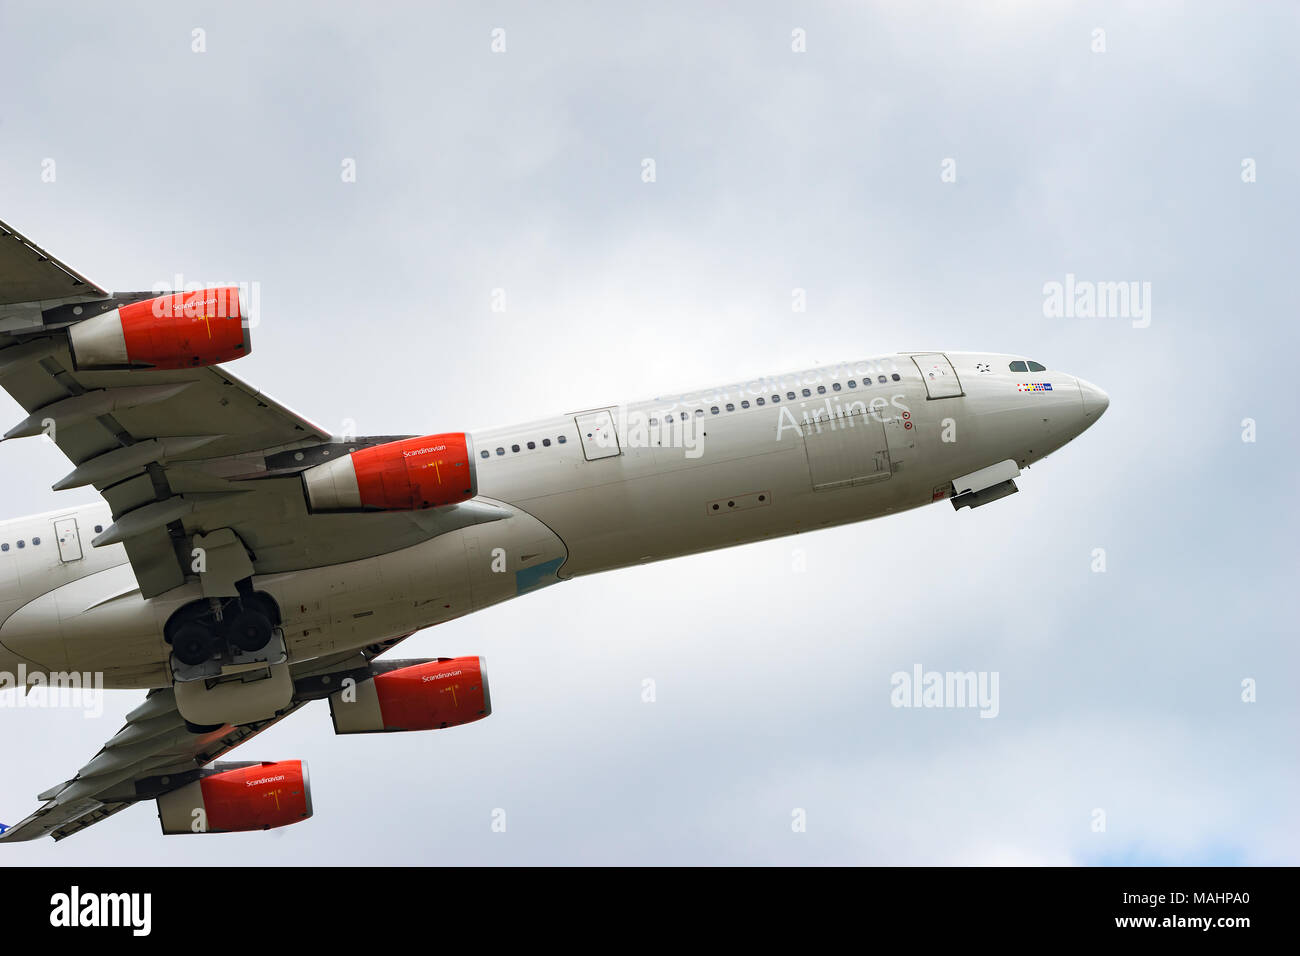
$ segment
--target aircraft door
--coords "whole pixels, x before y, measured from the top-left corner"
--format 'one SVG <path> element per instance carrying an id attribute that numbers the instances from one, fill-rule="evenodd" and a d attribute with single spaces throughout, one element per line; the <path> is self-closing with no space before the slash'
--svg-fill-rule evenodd
<path id="1" fill-rule="evenodd" d="M 590 461 L 619 455 L 621 452 L 613 417 L 609 409 L 602 410 L 575 415 L 575 420 L 586 459 Z"/>
<path id="2" fill-rule="evenodd" d="M 57 542 L 60 560 L 64 563 L 68 563 L 82 559 L 83 554 L 76 518 L 62 518 L 54 521 L 54 529 Z"/>
<path id="3" fill-rule="evenodd" d="M 871 413 L 856 412 L 848 415 L 805 423 L 802 428 L 813 491 L 820 491 L 889 479 L 891 473 L 890 458 L 882 421 Z"/>
<path id="4" fill-rule="evenodd" d="M 947 356 L 942 353 L 924 353 L 912 355 L 912 358 L 926 384 L 928 400 L 962 396 L 964 393 L 958 376 Z"/>

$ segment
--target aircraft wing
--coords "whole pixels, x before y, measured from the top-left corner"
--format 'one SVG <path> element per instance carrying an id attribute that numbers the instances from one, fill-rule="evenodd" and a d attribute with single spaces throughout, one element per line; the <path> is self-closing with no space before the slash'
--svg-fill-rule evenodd
<path id="1" fill-rule="evenodd" d="M 225 367 L 80 369 L 74 364 L 68 330 L 94 316 L 159 295 L 155 291 L 110 295 L 77 275 L 0 222 L 0 385 L 29 414 L 3 433 L 6 439 L 47 434 L 76 466 L 54 489 L 93 485 L 109 503 L 115 523 L 95 537 L 95 547 L 122 542 L 144 598 L 156 596 L 180 585 L 190 576 L 195 537 L 202 535 L 210 557 L 215 547 L 227 554 L 230 583 L 251 573 L 268 574 L 353 561 L 417 543 L 455 528 L 501 515 L 491 506 L 472 501 L 422 512 L 309 514 L 299 475 L 307 468 L 404 435 L 342 440 L 229 374 Z M 225 572 L 209 562 L 206 573 L 215 584 Z"/>
<path id="2" fill-rule="evenodd" d="M 74 298 L 101 298 L 107 296 L 106 292 L 53 257 L 0 221 L 0 306 Z"/>
<path id="3" fill-rule="evenodd" d="M 191 733 L 178 711 L 171 688 L 152 690 L 141 705 L 128 714 L 126 724 L 74 777 L 37 796 L 43 805 L 19 823 L 0 832 L 0 842 L 23 842 L 49 835 L 57 841 L 72 835 L 136 803 L 151 800 L 194 781 L 202 768 L 315 699 L 322 699 L 338 688 L 341 679 L 350 676 L 359 681 L 370 675 L 369 662 L 405 638 L 397 638 L 366 649 L 308 662 L 294 669 L 295 692 L 290 706 L 272 718 L 238 726 L 226 726 L 206 734 Z"/>

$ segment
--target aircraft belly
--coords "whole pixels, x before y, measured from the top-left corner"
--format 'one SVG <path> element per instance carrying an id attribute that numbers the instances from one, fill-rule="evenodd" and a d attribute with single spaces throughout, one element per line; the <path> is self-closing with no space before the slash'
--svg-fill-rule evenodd
<path id="1" fill-rule="evenodd" d="M 130 565 L 121 565 L 84 577 L 47 592 L 10 615 L 0 627 L 0 644 L 46 671 L 70 671 L 103 673 L 105 687 L 161 686 L 167 683 L 162 625 L 166 618 L 163 607 L 140 597 Z"/>
<path id="2" fill-rule="evenodd" d="M 561 538 L 530 514 L 514 508 L 507 518 L 458 529 L 400 551 L 341 565 L 253 578 L 255 588 L 272 594 L 281 608 L 285 637 L 292 659 L 299 661 L 361 647 L 453 619 L 559 580 L 555 573 L 568 555 Z"/>
<path id="3" fill-rule="evenodd" d="M 270 593 L 278 602 L 291 659 L 299 661 L 363 646 L 446 621 L 554 582 L 567 553 L 563 542 L 539 520 L 514 509 L 507 518 L 459 529 L 392 553 L 339 565 L 254 577 L 254 588 Z M 14 670 L 20 662 L 31 671 L 71 671 L 103 673 L 105 688 L 160 687 L 170 685 L 169 648 L 163 638 L 164 624 L 179 607 L 202 597 L 194 581 L 154 599 L 142 599 L 129 565 L 119 565 L 58 587 L 30 602 L 0 607 L 0 670 Z"/>

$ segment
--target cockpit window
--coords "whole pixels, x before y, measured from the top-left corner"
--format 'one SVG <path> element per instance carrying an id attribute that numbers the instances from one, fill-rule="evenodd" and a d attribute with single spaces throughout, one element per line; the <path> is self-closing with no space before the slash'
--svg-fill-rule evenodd
<path id="1" fill-rule="evenodd" d="M 1014 361 L 1010 364 L 1009 369 L 1014 372 L 1024 372 L 1028 370 L 1025 361 Z"/>
<path id="2" fill-rule="evenodd" d="M 1028 370 L 1035 372 L 1046 371 L 1045 366 L 1039 363 L 1032 361 L 1028 361 Z"/>

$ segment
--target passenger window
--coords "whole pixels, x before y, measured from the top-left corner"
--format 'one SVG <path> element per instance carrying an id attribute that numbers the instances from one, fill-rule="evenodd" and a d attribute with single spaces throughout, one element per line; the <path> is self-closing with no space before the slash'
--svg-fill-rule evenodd
<path id="1" fill-rule="evenodd" d="M 1015 361 L 1010 364 L 1009 369 L 1014 372 L 1024 372 L 1028 370 L 1025 361 Z"/>
<path id="2" fill-rule="evenodd" d="M 42 540 L 38 537 L 33 537 L 32 542 L 33 546 L 39 546 Z"/>
<path id="3" fill-rule="evenodd" d="M 489 457 L 490 453 L 487 449 L 481 451 L 481 457 L 485 459 Z"/>
<path id="4" fill-rule="evenodd" d="M 1039 363 L 1032 361 L 1028 361 L 1028 371 L 1038 372 L 1045 371 L 1045 366 Z"/>
<path id="5" fill-rule="evenodd" d="M 506 453 L 503 447 L 496 447 L 496 453 L 498 456 L 502 456 Z"/>
<path id="6" fill-rule="evenodd" d="M 878 383 L 882 384 L 886 384 L 888 380 L 885 375 L 880 375 L 878 378 Z"/>
<path id="7" fill-rule="evenodd" d="M 856 386 L 856 381 L 854 380 L 848 380 L 848 384 L 849 388 L 855 388 Z"/>
<path id="8" fill-rule="evenodd" d="M 97 535 L 103 531 L 102 525 L 94 525 L 94 530 Z M 483 457 L 487 457 L 487 452 L 483 452 Z"/>
<path id="9" fill-rule="evenodd" d="M 746 400 L 741 402 L 741 409 L 748 409 L 750 406 L 750 402 Z"/>
<path id="10" fill-rule="evenodd" d="M 842 387 L 839 382 L 835 382 L 832 387 L 834 391 L 840 391 Z"/>
<path id="11" fill-rule="evenodd" d="M 0 552 L 8 552 L 10 548 L 9 543 L 0 544 Z"/>
<path id="12" fill-rule="evenodd" d="M 543 440 L 543 446 L 548 448 L 551 444 L 551 440 L 548 438 L 544 439 Z"/>
<path id="13" fill-rule="evenodd" d="M 786 395 L 787 400 L 793 401 L 797 397 L 795 391 L 788 391 Z"/>
<path id="14" fill-rule="evenodd" d="M 802 391 L 803 397 L 811 397 L 811 391 L 805 387 Z"/>
<path id="15" fill-rule="evenodd" d="M 778 403 L 782 400 L 779 394 L 773 394 L 771 397 L 771 401 L 774 403 Z"/>
<path id="16" fill-rule="evenodd" d="M 560 434 L 557 438 L 558 443 L 562 444 L 567 442 L 566 436 Z"/>
<path id="17" fill-rule="evenodd" d="M 711 413 L 715 415 L 719 414 L 719 406 L 711 406 Z"/>
<path id="18" fill-rule="evenodd" d="M 17 549 L 25 549 L 25 542 L 22 540 L 17 540 Z"/>
<path id="19" fill-rule="evenodd" d="M 725 407 L 728 412 L 735 412 L 735 407 L 733 403 L 727 403 Z"/>
<path id="20" fill-rule="evenodd" d="M 893 381 L 901 381 L 901 376 L 897 373 L 893 373 L 891 377 Z"/>
<path id="21" fill-rule="evenodd" d="M 695 417 L 702 417 L 704 414 L 704 410 L 701 408 L 695 410 Z"/>
<path id="22" fill-rule="evenodd" d="M 825 386 L 818 386 L 817 390 L 818 394 L 825 394 L 826 390 Z"/>
<path id="23" fill-rule="evenodd" d="M 536 446 L 535 442 L 530 441 L 526 443 L 529 450 L 535 450 Z"/>
<path id="24" fill-rule="evenodd" d="M 756 399 L 756 403 L 759 407 L 765 405 L 765 399 L 761 397 Z"/>

